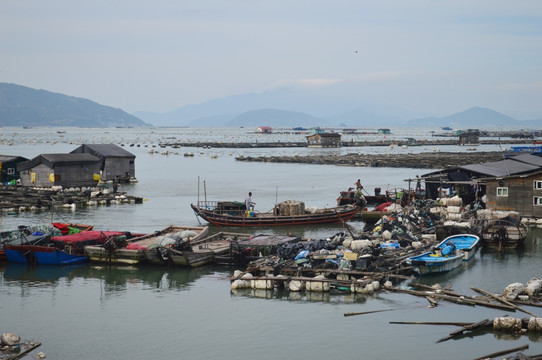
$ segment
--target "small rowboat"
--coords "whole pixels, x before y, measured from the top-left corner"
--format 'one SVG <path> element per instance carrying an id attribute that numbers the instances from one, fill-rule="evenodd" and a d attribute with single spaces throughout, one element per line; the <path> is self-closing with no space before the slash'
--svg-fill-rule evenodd
<path id="1" fill-rule="evenodd" d="M 406 260 L 407 263 L 413 266 L 414 271 L 421 275 L 446 272 L 453 270 L 461 265 L 463 261 L 468 261 L 473 257 L 476 249 L 480 242 L 479 236 L 468 234 L 459 234 L 450 236 L 445 239 L 436 246 L 433 251 L 424 253 L 423 254 L 411 257 Z"/>

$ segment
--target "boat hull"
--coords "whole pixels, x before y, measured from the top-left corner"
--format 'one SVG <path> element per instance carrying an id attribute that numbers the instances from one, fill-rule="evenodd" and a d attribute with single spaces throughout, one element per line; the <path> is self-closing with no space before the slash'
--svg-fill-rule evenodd
<path id="1" fill-rule="evenodd" d="M 130 239 L 130 244 L 141 245 L 136 249 L 121 248 L 117 249 L 107 249 L 102 246 L 85 246 L 85 253 L 91 261 L 121 264 L 137 265 L 147 263 L 162 265 L 168 262 L 160 255 L 158 247 L 154 246 L 148 246 L 155 244 L 156 239 L 160 236 L 164 236 L 170 233 L 174 233 L 186 230 L 191 230 L 198 233 L 190 240 L 196 243 L 208 233 L 208 227 L 176 226 L 171 226 L 151 234 L 147 234 Z"/>
<path id="2" fill-rule="evenodd" d="M 435 273 L 439 273 L 451 271 L 461 266 L 463 261 L 468 261 L 473 258 L 476 250 L 480 243 L 480 239 L 478 236 L 469 234 L 456 234 L 448 237 L 436 245 L 435 249 L 442 250 L 446 247 L 449 242 L 453 242 L 455 247 L 455 254 L 452 256 L 439 256 L 434 252 L 429 252 L 416 256 L 407 259 L 407 263 L 412 265 L 414 271 L 421 275 L 425 275 Z"/>
<path id="3" fill-rule="evenodd" d="M 79 263 L 88 261 L 88 256 L 70 254 L 64 251 L 51 247 L 31 245 L 4 245 L 4 251 L 8 262 L 29 264 L 58 265 L 66 265 Z"/>
<path id="4" fill-rule="evenodd" d="M 268 214 L 263 214 L 250 217 L 239 215 L 232 215 L 224 213 L 217 213 L 210 210 L 203 209 L 191 204 L 192 210 L 206 221 L 216 226 L 260 227 L 273 226 L 287 226 L 300 225 L 323 224 L 343 222 L 351 220 L 359 210 L 359 207 L 349 206 L 327 209 L 319 213 L 311 213 L 300 215 L 284 216 Z"/>

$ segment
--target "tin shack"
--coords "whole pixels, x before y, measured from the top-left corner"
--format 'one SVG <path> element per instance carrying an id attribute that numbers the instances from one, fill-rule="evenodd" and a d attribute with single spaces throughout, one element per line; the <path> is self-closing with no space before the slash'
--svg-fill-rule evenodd
<path id="1" fill-rule="evenodd" d="M 101 163 L 100 159 L 90 154 L 42 154 L 28 161 L 18 164 L 18 170 L 20 174 L 21 185 L 25 186 L 48 187 L 56 186 L 69 187 L 87 187 L 96 186 L 100 179 L 99 175 Z"/>
<path id="2" fill-rule="evenodd" d="M 100 168 L 101 181 L 115 181 L 126 182 L 135 181 L 135 155 L 124 149 L 114 144 L 83 144 L 71 152 L 72 154 L 79 153 L 87 153 L 99 158 L 101 162 L 101 170 Z"/>

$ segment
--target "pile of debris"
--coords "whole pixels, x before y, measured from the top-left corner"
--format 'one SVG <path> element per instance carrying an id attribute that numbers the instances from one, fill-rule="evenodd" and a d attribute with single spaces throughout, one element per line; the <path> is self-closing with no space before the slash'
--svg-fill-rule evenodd
<path id="1" fill-rule="evenodd" d="M 12 333 L 5 333 L 0 336 L 0 360 L 12 360 L 21 358 L 33 350 L 42 344 L 31 341 L 23 341 L 19 335 Z M 37 359 L 45 359 L 45 354 L 41 352 L 34 357 Z"/>

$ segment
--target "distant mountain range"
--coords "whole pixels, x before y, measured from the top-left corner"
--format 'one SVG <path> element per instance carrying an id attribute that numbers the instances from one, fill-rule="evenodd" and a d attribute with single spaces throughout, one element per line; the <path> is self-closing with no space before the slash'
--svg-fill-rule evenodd
<path id="1" fill-rule="evenodd" d="M 68 96 L 43 90 L 38 90 L 14 84 L 0 83 L 0 126 L 56 126 L 113 127 L 117 126 L 128 127 L 150 126 L 140 119 L 119 109 L 101 105 L 86 99 Z"/>
<path id="2" fill-rule="evenodd" d="M 334 98 L 328 94 L 310 94 L 288 89 L 265 93 L 237 95 L 219 99 L 215 99 L 196 105 L 188 105 L 164 114 L 141 112 L 133 114 L 156 126 L 187 126 L 198 127 L 202 126 L 227 127 L 235 126 L 308 127 L 314 126 L 327 127 L 389 127 L 422 126 L 464 128 L 491 128 L 505 126 L 509 127 L 538 128 L 542 127 L 542 119 L 525 121 L 520 121 L 491 109 L 476 107 L 444 117 L 420 117 L 404 109 L 366 104 L 361 104 L 357 101 Z"/>
<path id="3" fill-rule="evenodd" d="M 355 100 L 336 97 L 331 93 L 311 92 L 289 89 L 284 89 L 257 94 L 245 94 L 210 100 L 204 103 L 184 106 L 167 113 L 139 112 L 131 115 L 119 109 L 98 104 L 89 100 L 30 88 L 14 84 L 0 83 L 0 126 L 72 126 L 95 127 L 189 126 L 194 127 L 256 127 L 260 126 L 283 127 L 379 127 L 429 126 L 433 127 L 476 128 L 512 127 L 533 129 L 542 127 L 542 119 L 526 121 L 519 121 L 511 117 L 487 108 L 476 107 L 444 117 L 423 117 L 401 108 L 363 103 Z"/>

